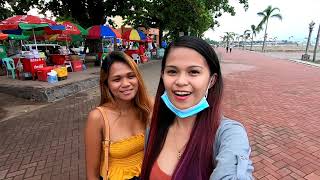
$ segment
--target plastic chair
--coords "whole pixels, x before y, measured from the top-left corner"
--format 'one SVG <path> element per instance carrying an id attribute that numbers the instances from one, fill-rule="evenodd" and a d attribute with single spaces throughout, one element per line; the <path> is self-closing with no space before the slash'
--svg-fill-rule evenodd
<path id="1" fill-rule="evenodd" d="M 141 63 L 141 59 L 139 55 L 137 54 L 132 54 L 132 57 L 134 61 L 138 64 Z"/>
<path id="2" fill-rule="evenodd" d="M 14 60 L 11 58 L 3 58 L 2 60 L 6 68 L 7 74 L 7 78 L 9 75 L 9 71 L 11 72 L 13 80 L 14 78 L 15 80 L 15 67 Z"/>
<path id="3" fill-rule="evenodd" d="M 65 65 L 67 69 L 68 68 L 70 67 L 72 73 L 73 71 L 73 69 L 71 61 L 65 61 Z"/>

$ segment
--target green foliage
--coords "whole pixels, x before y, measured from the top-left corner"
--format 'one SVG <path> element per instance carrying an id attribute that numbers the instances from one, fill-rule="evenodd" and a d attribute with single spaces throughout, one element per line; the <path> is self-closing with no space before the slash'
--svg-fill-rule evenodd
<path id="1" fill-rule="evenodd" d="M 280 9 L 275 7 L 274 9 L 270 4 L 266 9 L 261 12 L 258 12 L 257 15 L 262 17 L 262 19 L 257 28 L 260 30 L 262 30 L 264 25 L 265 25 L 264 31 L 265 29 L 264 39 L 263 43 L 262 50 L 264 53 L 265 45 L 265 44 L 267 36 L 268 23 L 270 18 L 276 18 L 280 20 L 282 20 L 282 15 L 279 13 L 275 13 L 277 12 L 275 11 L 280 12 Z"/>
<path id="2" fill-rule="evenodd" d="M 26 14 L 30 9 L 34 7 L 39 3 L 38 0 L 0 0 L 0 20 L 3 20 L 14 15 L 19 15 Z"/>
<path id="3" fill-rule="evenodd" d="M 276 13 L 276 11 L 280 12 L 280 9 L 275 7 L 274 9 L 270 4 L 266 9 L 261 12 L 258 12 L 257 15 L 262 17 L 262 19 L 258 26 L 259 29 L 263 29 L 263 25 L 266 25 L 266 27 L 270 18 L 279 18 L 277 19 L 282 20 L 282 15 L 278 13 Z M 274 14 L 275 13 L 277 14 Z"/>
<path id="4" fill-rule="evenodd" d="M 203 39 L 209 44 L 212 45 L 217 45 L 220 43 L 217 41 L 215 41 L 208 38 Z"/>
<path id="5" fill-rule="evenodd" d="M 223 41 L 226 42 L 227 45 L 231 43 L 231 41 L 234 41 L 235 37 L 236 34 L 233 32 L 225 32 L 225 35 L 223 37 Z"/>
<path id="6" fill-rule="evenodd" d="M 43 13 L 49 10 L 60 20 L 68 20 L 79 23 L 82 26 L 86 28 L 96 24 L 104 24 L 106 20 L 107 16 L 114 16 L 119 15 L 126 19 L 128 24 L 130 24 L 134 27 L 140 26 L 160 28 L 160 35 L 162 38 L 162 32 L 165 31 L 169 33 L 168 37 L 174 38 L 178 37 L 179 32 L 189 33 L 192 35 L 200 37 L 207 29 L 219 26 L 219 19 L 223 13 L 228 13 L 232 15 L 236 13 L 233 6 L 230 5 L 228 0 L 128 0 L 124 1 L 114 0 L 14 0 L 8 1 L 0 0 L 0 4 L 3 8 L 4 3 L 7 2 L 11 5 L 11 10 L 7 11 L 9 9 L 0 9 L 0 16 L 9 16 L 13 14 L 24 14 L 32 7 L 38 7 Z M 248 7 L 248 0 L 238 0 L 239 3 L 243 5 L 246 10 Z M 113 22 L 108 22 L 112 25 L 113 25 Z"/>
<path id="7" fill-rule="evenodd" d="M 160 29 L 160 37 L 163 31 L 169 32 L 169 36 L 174 39 L 179 36 L 179 32 L 189 33 L 192 35 L 197 36 L 201 36 L 206 30 L 210 28 L 214 29 L 215 27 L 219 26 L 218 18 L 222 16 L 223 13 L 230 13 L 231 15 L 235 15 L 234 7 L 230 6 L 228 1 L 224 0 L 156 0 L 140 0 L 140 2 L 143 2 L 143 7 L 137 7 L 136 11 L 129 12 L 124 18 L 127 19 L 127 23 L 136 26 L 142 25 L 146 27 L 156 27 Z M 243 4 L 245 9 L 249 8 L 248 7 L 248 0 L 239 0 L 239 3 Z"/>

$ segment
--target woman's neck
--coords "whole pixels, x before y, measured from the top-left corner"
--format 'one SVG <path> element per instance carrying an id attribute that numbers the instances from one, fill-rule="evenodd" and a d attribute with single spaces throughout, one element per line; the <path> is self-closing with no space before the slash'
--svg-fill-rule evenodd
<path id="1" fill-rule="evenodd" d="M 134 105 L 132 101 L 127 102 L 123 102 L 124 101 L 120 102 L 116 102 L 114 105 L 114 106 L 118 112 L 119 110 L 119 112 L 124 115 L 130 112 L 132 112 L 133 108 L 134 110 Z"/>
<path id="2" fill-rule="evenodd" d="M 193 126 L 196 120 L 196 116 L 192 116 L 187 118 L 182 118 L 176 117 L 174 121 L 174 125 L 178 128 L 176 129 L 181 129 L 189 133 L 191 133 Z"/>

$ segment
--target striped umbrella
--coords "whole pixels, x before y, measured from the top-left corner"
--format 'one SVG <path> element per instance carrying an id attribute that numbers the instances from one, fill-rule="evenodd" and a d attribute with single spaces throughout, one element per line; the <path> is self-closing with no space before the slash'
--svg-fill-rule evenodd
<path id="1" fill-rule="evenodd" d="M 147 40 L 147 36 L 141 31 L 136 29 L 133 29 L 129 30 L 123 33 L 122 38 L 123 36 L 123 39 L 131 41 L 143 41 Z"/>
<path id="2" fill-rule="evenodd" d="M 117 38 L 121 38 L 121 34 L 118 31 L 111 27 L 107 25 L 95 25 L 87 29 L 88 31 L 87 39 L 99 39 L 112 38 L 116 37 Z"/>

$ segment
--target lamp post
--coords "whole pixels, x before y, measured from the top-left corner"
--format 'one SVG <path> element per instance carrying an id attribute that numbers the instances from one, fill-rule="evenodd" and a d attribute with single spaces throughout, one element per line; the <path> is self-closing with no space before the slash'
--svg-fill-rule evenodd
<path id="1" fill-rule="evenodd" d="M 311 21 L 311 23 L 309 25 L 309 34 L 308 38 L 305 52 L 302 56 L 302 60 L 308 60 L 310 59 L 310 55 L 308 55 L 308 50 L 310 42 L 311 36 L 315 23 L 316 22 Z"/>
<path id="2" fill-rule="evenodd" d="M 315 45 L 314 49 L 313 58 L 313 62 L 317 61 L 316 60 L 316 53 L 319 42 L 320 30 L 320 23 L 319 26 L 317 36 Z"/>

